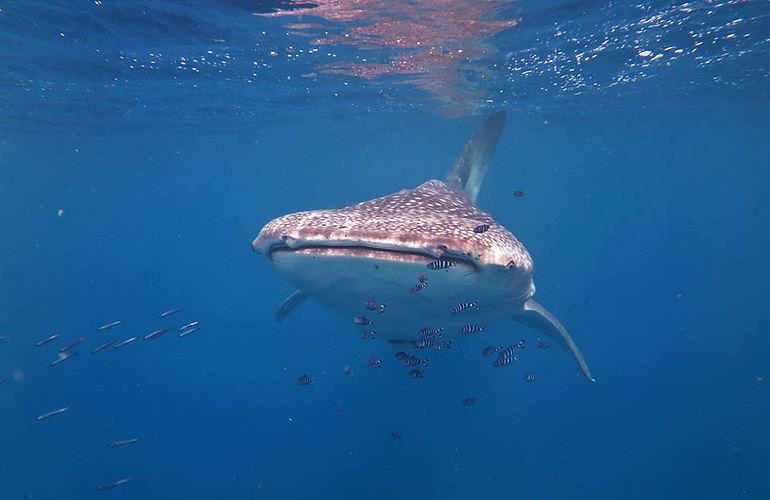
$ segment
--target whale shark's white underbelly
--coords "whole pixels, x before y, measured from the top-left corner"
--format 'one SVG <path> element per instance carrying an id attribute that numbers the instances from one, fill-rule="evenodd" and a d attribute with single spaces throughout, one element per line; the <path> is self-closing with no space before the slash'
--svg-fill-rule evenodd
<path id="1" fill-rule="evenodd" d="M 448 269 L 432 270 L 427 267 L 430 257 L 412 254 L 396 254 L 362 249 L 359 254 L 349 249 L 307 249 L 299 251 L 277 251 L 272 256 L 275 266 L 283 275 L 305 293 L 322 301 L 353 322 L 354 317 L 363 316 L 374 323 L 365 328 L 377 331 L 377 337 L 395 340 L 416 339 L 419 330 L 426 327 L 443 328 L 447 337 L 457 336 L 464 325 L 487 327 L 499 319 L 510 318 L 535 291 L 529 275 L 512 278 L 510 270 L 493 268 L 476 269 L 472 265 L 459 261 Z M 455 313 L 451 310 L 458 305 L 478 301 L 478 306 Z M 382 312 L 367 310 L 367 301 L 385 305 Z"/>

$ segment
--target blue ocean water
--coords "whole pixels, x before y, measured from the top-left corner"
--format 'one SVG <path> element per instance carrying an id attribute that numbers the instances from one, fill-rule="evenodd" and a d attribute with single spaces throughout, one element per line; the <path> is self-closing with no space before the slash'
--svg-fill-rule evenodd
<path id="1" fill-rule="evenodd" d="M 770 322 L 766 313 L 770 292 L 770 141 L 770 6 L 767 1 L 461 1 L 293 1 L 201 0 L 73 1 L 9 0 L 0 4 L 0 381 L 0 499 L 182 498 L 703 499 L 770 499 Z M 508 321 L 435 355 L 422 380 L 409 379 L 385 342 L 366 340 L 344 319 L 309 299 L 280 324 L 274 311 L 293 287 L 248 246 L 266 222 L 285 213 L 351 204 L 442 177 L 488 112 L 507 109 L 508 123 L 477 201 L 525 244 L 535 260 L 536 298 L 558 316 L 580 345 L 598 382 L 586 383 L 568 351 L 534 349 L 537 333 Z M 525 338 L 530 345 L 515 366 L 493 369 L 481 348 Z M 180 339 L 176 332 L 91 355 L 94 346 L 197 320 L 201 329 Z M 60 346 L 85 336 L 74 357 L 50 368 Z M 109 443 L 136 437 L 142 441 L 121 449 Z M 40 422 L 37 416 L 64 407 L 70 410 Z M 132 479 L 106 492 L 96 489 L 123 478 Z M 33 344 L 57 332 L 62 336 L 44 347 Z M 184 310 L 163 320 L 157 316 L 172 307 Z M 366 366 L 371 356 L 382 358 L 383 368 Z M 105 332 L 97 327 L 120 319 L 123 323 Z M 312 377 L 309 387 L 296 385 L 303 373 Z"/>

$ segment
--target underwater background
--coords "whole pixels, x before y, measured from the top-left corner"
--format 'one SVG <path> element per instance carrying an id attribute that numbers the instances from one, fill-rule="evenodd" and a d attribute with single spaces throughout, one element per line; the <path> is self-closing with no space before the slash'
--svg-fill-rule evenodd
<path id="1" fill-rule="evenodd" d="M 680 2 L 587 0 L 263 1 L 231 0 L 75 1 L 3 0 L 0 8 L 0 499 L 183 498 L 701 499 L 770 499 L 770 264 L 770 2 L 737 0 Z M 568 351 L 534 349 L 537 334 L 510 320 L 433 357 L 424 379 L 410 379 L 385 342 L 364 340 L 349 322 L 310 299 L 279 324 L 273 313 L 293 287 L 248 246 L 266 221 L 293 211 L 340 207 L 442 177 L 485 115 L 507 109 L 508 122 L 477 202 L 525 243 L 535 262 L 536 297 L 561 319 L 581 347 L 598 382 L 586 383 Z M 526 338 L 530 344 L 516 365 L 493 369 L 481 349 Z M 61 347 L 82 337 L 76 356 L 50 367 Z M 137 342 L 91 354 L 103 342 L 135 337 Z M 200 329 L 181 338 L 175 328 L 195 320 Z M 164 326 L 175 329 L 147 342 L 140 337 Z M 381 368 L 367 366 L 372 355 L 384 360 Z M 38 417 L 66 406 L 70 410 L 42 419 Z M 313 379 L 306 387 L 296 382 L 304 373 Z M 163 319 L 160 312 L 184 309 Z"/>

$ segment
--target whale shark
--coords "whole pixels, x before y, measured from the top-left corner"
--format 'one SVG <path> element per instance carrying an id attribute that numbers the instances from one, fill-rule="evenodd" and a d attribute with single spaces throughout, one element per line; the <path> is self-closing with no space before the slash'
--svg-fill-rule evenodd
<path id="1" fill-rule="evenodd" d="M 376 336 L 398 345 L 409 345 L 421 329 L 430 328 L 443 332 L 446 339 L 459 340 L 470 332 L 483 332 L 493 323 L 510 318 L 547 336 L 570 351 L 584 376 L 591 382 L 595 380 L 581 351 L 562 323 L 543 306 L 534 300 L 533 261 L 523 244 L 509 231 L 476 205 L 478 194 L 502 133 L 506 115 L 502 110 L 490 115 L 466 144 L 443 180 L 432 179 L 416 187 L 341 208 L 304 211 L 285 215 L 267 222 L 252 243 L 252 250 L 265 258 L 297 288 L 278 308 L 276 319 L 282 320 L 309 296 L 318 299 L 343 316 L 376 332 Z"/>

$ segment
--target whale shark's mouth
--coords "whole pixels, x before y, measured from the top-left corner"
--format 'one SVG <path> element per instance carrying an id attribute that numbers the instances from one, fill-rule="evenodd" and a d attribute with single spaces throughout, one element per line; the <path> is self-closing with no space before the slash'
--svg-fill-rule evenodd
<path id="1" fill-rule="evenodd" d="M 345 257 L 362 259 L 379 260 L 411 264 L 426 265 L 440 258 L 451 261 L 460 265 L 464 264 L 478 270 L 478 263 L 468 256 L 457 252 L 452 252 L 447 249 L 421 249 L 409 247 L 390 247 L 364 244 L 360 242 L 340 243 L 325 245 L 320 245 L 316 243 L 299 244 L 295 241 L 293 245 L 280 244 L 272 246 L 265 257 L 272 260 L 274 255 L 282 252 L 317 257 Z"/>

